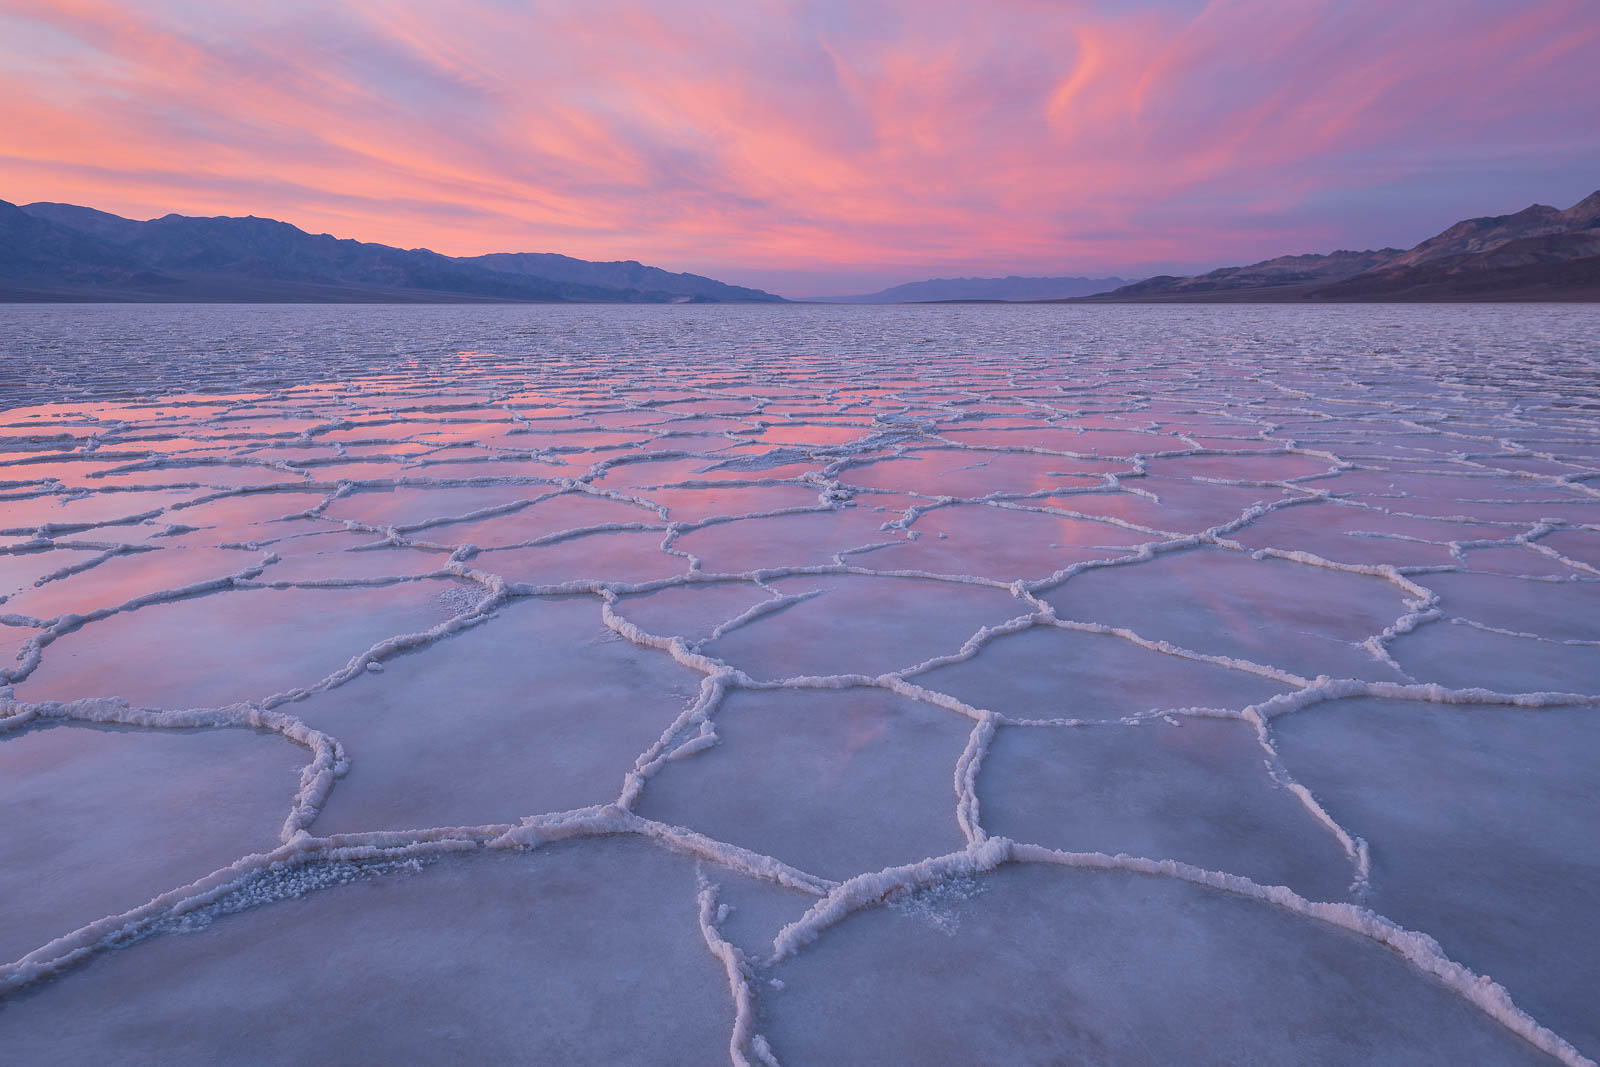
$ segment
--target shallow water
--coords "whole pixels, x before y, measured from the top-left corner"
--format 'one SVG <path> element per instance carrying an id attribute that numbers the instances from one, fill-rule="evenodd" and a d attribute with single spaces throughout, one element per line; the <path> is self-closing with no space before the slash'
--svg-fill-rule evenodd
<path id="1" fill-rule="evenodd" d="M 550 1062 L 766 1062 L 1364 1063 L 1450 1056 L 1470 1062 L 1579 1061 L 1600 1055 L 1600 762 L 1600 313 L 1586 307 L 948 307 L 595 308 L 0 307 L 0 890 L 0 1040 L 22 1060 L 209 1062 L 402 1055 L 456 1063 L 510 1055 Z"/>

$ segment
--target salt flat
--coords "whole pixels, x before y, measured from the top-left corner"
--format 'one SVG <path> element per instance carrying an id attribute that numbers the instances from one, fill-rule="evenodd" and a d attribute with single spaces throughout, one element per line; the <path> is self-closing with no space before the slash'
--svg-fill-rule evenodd
<path id="1" fill-rule="evenodd" d="M 280 1062 L 286 1058 L 639 1063 L 1155 1063 L 1592 1062 L 1600 1048 L 1600 462 L 1600 314 L 1583 307 L 773 307 L 622 308 L 0 307 L 0 892 L 0 1044 L 16 1062 Z"/>

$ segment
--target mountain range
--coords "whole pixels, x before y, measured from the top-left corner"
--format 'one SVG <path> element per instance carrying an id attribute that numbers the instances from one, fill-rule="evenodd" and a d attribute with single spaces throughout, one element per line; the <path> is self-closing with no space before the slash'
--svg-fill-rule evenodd
<path id="1" fill-rule="evenodd" d="M 646 303 L 699 302 L 778 302 L 782 297 L 692 274 L 674 273 L 632 261 L 591 262 L 553 254 L 517 253 L 452 258 L 424 249 L 407 249 L 307 233 L 287 223 L 256 217 L 190 217 L 173 214 L 141 222 L 81 206 L 39 202 L 21 207 L 0 200 L 0 301 L 321 302 L 380 302 L 587 301 Z"/>
<path id="2" fill-rule="evenodd" d="M 593 262 L 550 253 L 501 253 L 464 258 L 318 235 L 266 218 L 166 216 L 142 222 L 85 207 L 56 203 L 12 204 L 0 200 L 0 301 L 323 302 L 782 302 L 775 294 L 629 261 Z M 1131 283 L 1122 278 L 1030 277 L 929 279 L 862 295 L 829 298 L 831 302 L 864 304 L 942 301 L 1127 302 L 1600 301 L 1600 195 L 1599 191 L 1565 210 L 1536 204 L 1513 214 L 1466 219 L 1409 249 L 1388 248 L 1286 256 L 1186 277 L 1160 275 Z"/>
<path id="3" fill-rule="evenodd" d="M 1128 284 L 1128 279 L 1117 277 L 1026 277 L 1013 275 L 1005 277 L 983 277 L 939 278 L 897 285 L 871 294 L 818 298 L 819 302 L 869 304 L 956 301 L 1043 301 L 1099 294 Z"/>
<path id="4" fill-rule="evenodd" d="M 1240 267 L 1229 267 L 1190 277 L 1156 276 L 1086 299 L 1095 302 L 1265 302 L 1600 301 L 1600 194 L 1599 190 L 1566 210 L 1536 204 L 1510 215 L 1482 217 L 1461 221 L 1411 248 L 1284 256 Z"/>

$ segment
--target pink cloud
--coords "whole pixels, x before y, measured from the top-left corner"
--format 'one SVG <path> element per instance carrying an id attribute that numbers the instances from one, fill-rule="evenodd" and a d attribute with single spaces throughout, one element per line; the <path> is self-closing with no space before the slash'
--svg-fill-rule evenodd
<path id="1" fill-rule="evenodd" d="M 0 90 L 13 103 L 0 144 L 0 198 L 71 200 L 138 216 L 167 212 L 272 214 L 313 230 L 454 252 L 548 248 L 591 258 L 637 258 L 724 276 L 785 276 L 812 290 L 901 273 L 1136 271 L 1148 265 L 1213 263 L 1337 245 L 1407 242 L 1472 210 L 1513 210 L 1545 189 L 1575 198 L 1600 183 L 1600 80 L 1588 58 L 1600 44 L 1600 10 L 1584 0 L 1426 0 L 1398 7 L 1375 0 L 1095 2 L 656 3 L 637 0 L 543 3 L 528 12 L 483 0 L 422 5 L 365 0 L 336 11 L 262 3 L 217 9 L 202 23 L 189 3 L 0 0 L 0 41 L 46 32 L 59 46 L 46 70 L 0 44 Z M 1417 220 L 1412 204 L 1434 206 L 1439 217 Z"/>

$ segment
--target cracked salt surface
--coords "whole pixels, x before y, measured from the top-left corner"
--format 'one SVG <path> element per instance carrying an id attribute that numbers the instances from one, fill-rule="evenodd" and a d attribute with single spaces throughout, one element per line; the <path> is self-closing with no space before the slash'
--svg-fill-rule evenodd
<path id="1" fill-rule="evenodd" d="M 0 318 L 0 848 L 0 1045 L 14 1061 L 378 1059 L 786 1063 L 981 1062 L 1593 1062 L 1600 964 L 1600 784 L 1593 775 L 1600 682 L 1600 353 L 1586 308 L 558 308 L 11 308 Z"/>

